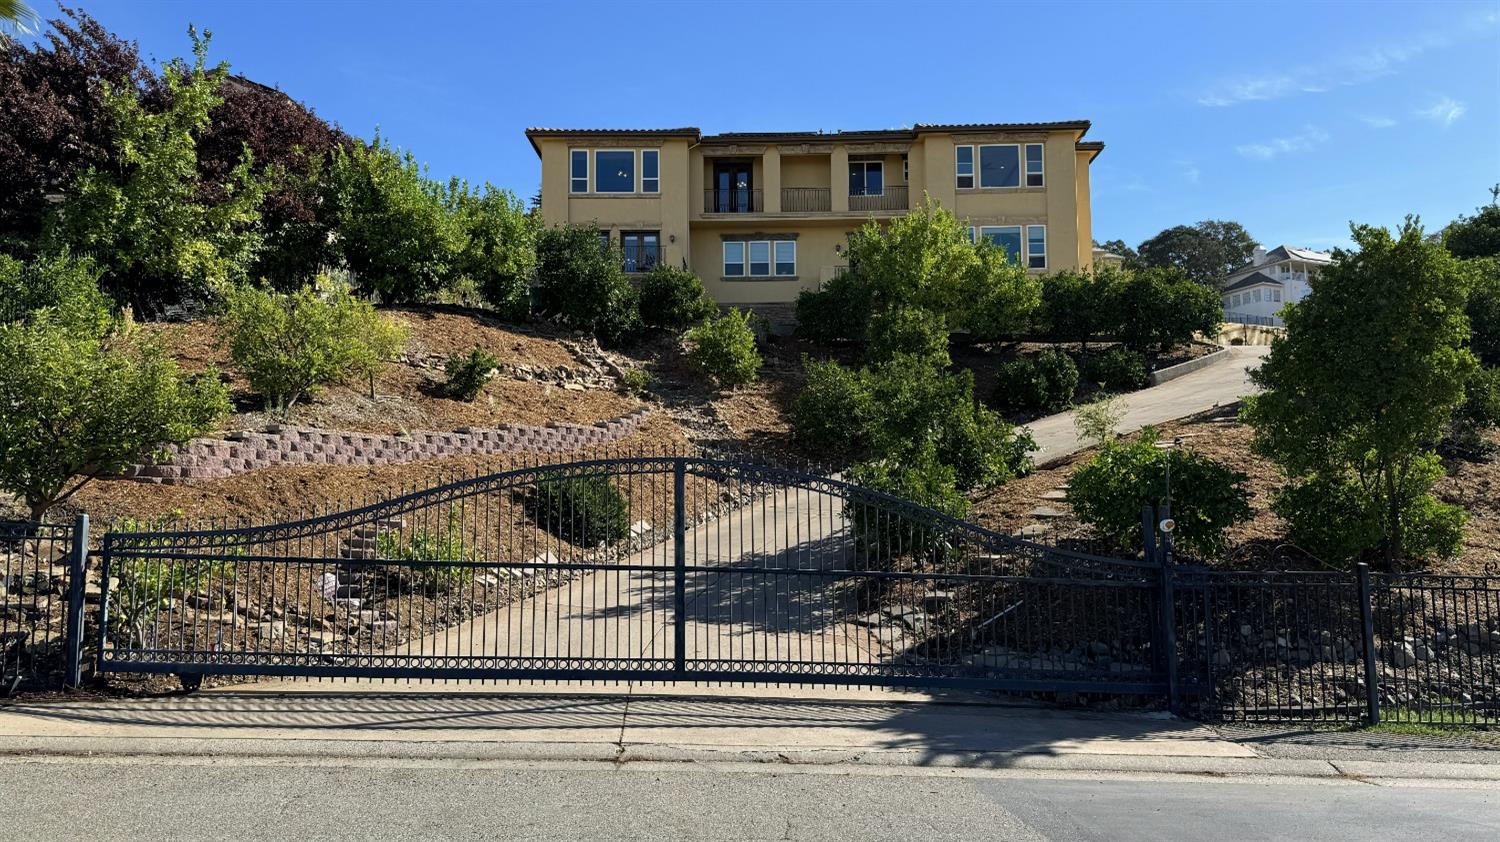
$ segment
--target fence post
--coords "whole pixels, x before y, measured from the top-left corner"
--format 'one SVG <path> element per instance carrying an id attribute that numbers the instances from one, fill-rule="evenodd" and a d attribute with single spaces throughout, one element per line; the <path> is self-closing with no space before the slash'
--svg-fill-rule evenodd
<path id="1" fill-rule="evenodd" d="M 1368 565 L 1362 562 L 1357 564 L 1356 568 L 1362 626 L 1363 650 L 1363 661 L 1366 692 L 1366 720 L 1369 725 L 1377 725 L 1380 719 L 1372 599 Z"/>
<path id="2" fill-rule="evenodd" d="M 674 462 L 674 670 L 680 674 L 685 672 L 686 637 L 686 603 L 685 504 L 685 459 L 678 457 Z"/>
<path id="3" fill-rule="evenodd" d="M 81 514 L 76 518 L 72 533 L 72 543 L 69 556 L 69 577 L 65 659 L 64 687 L 77 688 L 81 682 L 81 667 L 85 593 L 87 574 L 87 561 L 89 534 L 89 520 L 87 514 Z"/>
<path id="4" fill-rule="evenodd" d="M 1178 710 L 1177 663 L 1175 624 L 1175 600 L 1172 573 L 1159 541 L 1154 509 L 1148 505 L 1142 509 L 1142 537 L 1145 550 L 1145 560 L 1159 565 L 1160 574 L 1159 595 L 1161 606 L 1157 621 L 1159 628 L 1153 642 L 1153 648 L 1159 650 L 1156 660 L 1158 668 L 1165 675 L 1169 711 L 1175 714 Z"/>

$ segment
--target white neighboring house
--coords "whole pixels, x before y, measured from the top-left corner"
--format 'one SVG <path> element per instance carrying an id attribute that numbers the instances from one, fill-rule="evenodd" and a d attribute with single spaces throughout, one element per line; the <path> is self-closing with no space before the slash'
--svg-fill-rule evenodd
<path id="1" fill-rule="evenodd" d="M 1256 248 L 1251 262 L 1228 274 L 1222 293 L 1224 316 L 1226 322 L 1283 326 L 1279 313 L 1286 304 L 1299 302 L 1310 293 L 1309 283 L 1333 260 L 1331 254 L 1282 245 L 1270 250 Z"/>

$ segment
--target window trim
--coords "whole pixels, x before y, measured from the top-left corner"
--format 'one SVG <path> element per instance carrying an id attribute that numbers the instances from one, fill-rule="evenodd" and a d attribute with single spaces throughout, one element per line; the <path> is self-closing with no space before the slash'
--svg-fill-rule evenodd
<path id="1" fill-rule="evenodd" d="M 772 265 L 772 276 L 779 278 L 797 277 L 797 241 L 789 239 L 771 241 L 772 245 L 771 261 Z M 779 260 L 777 256 L 777 248 L 787 244 L 791 249 L 791 272 L 785 273 L 780 272 L 780 265 L 783 261 Z"/>
<path id="2" fill-rule="evenodd" d="M 661 191 L 661 164 L 659 148 L 644 148 L 639 150 L 639 192 L 648 195 L 658 195 Z M 651 190 L 646 189 L 646 182 L 648 178 L 644 172 L 645 157 L 649 153 L 655 157 L 657 176 L 648 179 L 656 182 L 656 188 Z"/>
<path id="3" fill-rule="evenodd" d="M 1024 171 L 1025 165 L 1023 143 L 991 143 L 991 144 L 976 144 L 975 169 L 976 185 L 978 189 L 993 189 L 1014 190 L 1024 186 Z M 984 148 L 1001 148 L 1009 147 L 1016 149 L 1018 161 L 1017 181 L 1016 185 L 987 185 L 982 182 L 982 153 Z"/>
<path id="4" fill-rule="evenodd" d="M 975 189 L 977 184 L 975 148 L 974 144 L 956 144 L 955 149 L 955 189 Z M 967 175 L 959 172 L 958 168 L 961 163 L 958 158 L 960 149 L 968 149 L 970 158 L 968 163 L 969 171 Z M 971 182 L 966 186 L 958 181 L 966 176 Z"/>
<path id="5" fill-rule="evenodd" d="M 1024 226 L 1024 250 L 1027 270 L 1037 269 L 1047 270 L 1047 227 L 1045 223 L 1040 224 L 1028 224 Z M 1041 260 L 1041 265 L 1036 265 L 1034 261 L 1036 255 L 1031 254 L 1031 233 L 1033 229 L 1039 229 L 1041 233 L 1041 243 L 1042 247 Z"/>
<path id="6" fill-rule="evenodd" d="M 1025 143 L 1023 151 L 1023 165 L 1022 172 L 1024 187 L 1045 187 L 1045 143 Z M 1039 168 L 1035 173 L 1031 172 L 1031 164 L 1028 151 L 1033 147 L 1038 148 L 1040 152 L 1037 163 Z M 1031 183 L 1031 178 L 1034 174 L 1038 179 L 1035 184 Z"/>
<path id="7" fill-rule="evenodd" d="M 593 163 L 594 181 L 592 185 L 594 195 L 630 195 L 639 193 L 639 178 L 640 170 L 638 164 L 639 150 L 634 148 L 623 148 L 606 147 L 592 149 L 594 157 Z M 602 152 L 625 152 L 630 154 L 632 159 L 632 171 L 631 188 L 623 191 L 611 190 L 600 190 L 597 181 L 598 168 L 597 155 Z"/>
<path id="8" fill-rule="evenodd" d="M 851 167 L 857 165 L 864 165 L 866 174 L 863 180 L 867 183 L 868 164 L 874 164 L 880 168 L 880 178 L 882 186 L 880 193 L 869 193 L 867 187 L 864 193 L 859 194 L 849 193 L 850 196 L 862 196 L 860 197 L 875 196 L 877 197 L 885 195 L 884 188 L 885 183 L 884 164 L 884 159 L 880 160 L 857 160 L 847 162 Z"/>
<path id="9" fill-rule="evenodd" d="M 620 245 L 622 256 L 622 270 L 627 274 L 639 274 L 646 273 L 662 262 L 662 239 L 660 230 L 640 229 L 620 230 Z M 627 237 L 634 237 L 640 240 L 638 247 L 644 250 L 646 237 L 654 237 L 654 259 L 649 267 L 641 268 L 638 261 L 635 269 L 624 269 L 624 262 L 630 260 L 627 243 Z"/>
<path id="10" fill-rule="evenodd" d="M 589 148 L 577 148 L 569 147 L 570 194 L 588 194 L 591 182 L 592 156 L 593 150 Z M 585 188 L 581 191 L 574 188 L 579 178 L 573 174 L 574 154 L 582 152 L 584 159 L 584 174 L 582 178 Z"/>
<path id="11" fill-rule="evenodd" d="M 774 255 L 771 244 L 775 241 L 768 240 L 746 240 L 746 262 L 746 277 L 765 278 L 773 277 L 774 271 Z M 755 261 L 753 257 L 754 247 L 758 244 L 766 244 L 766 273 L 757 273 L 754 269 Z"/>
<path id="12" fill-rule="evenodd" d="M 725 240 L 722 244 L 721 254 L 723 258 L 721 262 L 721 268 L 724 277 L 748 277 L 748 248 L 747 241 L 739 240 Z M 731 262 L 728 258 L 727 250 L 731 246 L 737 246 L 740 251 L 740 258 L 738 263 L 742 270 L 737 273 L 728 272 L 728 267 Z"/>

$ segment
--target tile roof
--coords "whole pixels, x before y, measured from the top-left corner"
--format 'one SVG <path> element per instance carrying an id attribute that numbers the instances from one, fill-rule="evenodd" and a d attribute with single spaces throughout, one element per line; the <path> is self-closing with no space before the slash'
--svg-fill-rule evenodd
<path id="1" fill-rule="evenodd" d="M 1092 125 L 1086 120 L 1018 123 L 917 124 L 909 128 L 843 131 L 731 132 L 703 135 L 697 127 L 685 127 L 654 129 L 635 129 L 530 127 L 525 133 L 535 149 L 537 137 L 688 137 L 703 143 L 770 142 L 799 143 L 844 140 L 876 140 L 909 141 L 924 133 L 1002 132 L 1013 131 L 1078 131 L 1080 139 Z M 1079 143 L 1078 149 L 1097 152 L 1103 149 L 1102 142 Z"/>

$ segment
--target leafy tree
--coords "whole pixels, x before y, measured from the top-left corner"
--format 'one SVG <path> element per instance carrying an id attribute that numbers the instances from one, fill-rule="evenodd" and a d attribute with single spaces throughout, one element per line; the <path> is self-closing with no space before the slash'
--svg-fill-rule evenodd
<path id="1" fill-rule="evenodd" d="M 1443 241 L 1450 253 L 1459 258 L 1500 258 L 1500 184 L 1491 190 L 1492 203 L 1478 209 L 1473 217 L 1462 215 L 1442 232 Z"/>
<path id="2" fill-rule="evenodd" d="M 1009 412 L 1027 411 L 1058 412 L 1070 405 L 1079 380 L 1078 367 L 1066 353 L 1057 349 L 1048 349 L 1035 354 L 1004 362 L 998 367 L 994 401 L 1003 410 Z"/>
<path id="3" fill-rule="evenodd" d="M 1131 266 L 1139 260 L 1138 253 L 1119 238 L 1101 243 L 1095 240 L 1094 246 L 1124 258 L 1126 266 Z"/>
<path id="4" fill-rule="evenodd" d="M 386 302 L 428 301 L 454 279 L 465 243 L 463 227 L 448 209 L 443 187 L 431 181 L 410 151 L 402 151 L 385 143 L 378 134 L 368 147 L 357 143 L 335 149 L 322 196 L 337 234 L 337 249 L 362 288 L 378 293 Z"/>
<path id="5" fill-rule="evenodd" d="M 750 313 L 732 309 L 719 317 L 706 320 L 700 325 L 686 331 L 682 338 L 687 350 L 688 361 L 693 367 L 712 378 L 719 386 L 734 387 L 756 382 L 762 359 L 756 348 L 755 332 L 750 325 Z"/>
<path id="6" fill-rule="evenodd" d="M 59 322 L 94 335 L 102 335 L 110 326 L 113 317 L 110 302 L 98 287 L 99 272 L 91 259 L 63 255 L 40 256 L 28 264 L 0 254 L 0 324 L 26 320 L 36 311 L 47 308 Z"/>
<path id="7" fill-rule="evenodd" d="M 941 518 L 894 505 L 883 497 L 860 492 L 868 489 L 920 505 L 952 518 L 964 518 L 969 511 L 969 502 L 957 486 L 955 470 L 940 459 L 933 444 L 929 441 L 904 460 L 876 459 L 853 466 L 849 473 L 851 482 L 859 488 L 851 491 L 845 505 L 845 515 L 852 524 L 857 551 L 850 563 L 860 569 L 889 569 L 893 560 L 901 555 L 926 553 L 937 548 L 943 531 Z"/>
<path id="8" fill-rule="evenodd" d="M 1484 366 L 1500 366 L 1500 257 L 1494 258 L 1477 258 L 1465 261 L 1472 274 L 1473 285 L 1465 310 L 1471 326 L 1470 348 Z"/>
<path id="9" fill-rule="evenodd" d="M 1118 316 L 1114 308 L 1115 289 L 1124 277 L 1116 268 L 1100 266 L 1088 271 L 1063 270 L 1041 278 L 1040 301 L 1034 325 L 1041 335 L 1056 341 L 1076 341 L 1082 343 L 1085 350 L 1089 341 L 1101 334 L 1110 332 L 1117 326 Z"/>
<path id="10" fill-rule="evenodd" d="M 35 31 L 39 20 L 35 12 L 22 0 L 0 0 L 0 40 L 6 37 L 5 30 L 12 29 L 21 34 L 25 34 Z"/>
<path id="11" fill-rule="evenodd" d="M 1435 500 L 1429 491 L 1441 469 L 1432 449 L 1465 396 L 1465 386 L 1475 366 L 1464 309 L 1470 276 L 1442 246 L 1424 240 L 1420 224 L 1409 218 L 1394 237 L 1387 229 L 1353 225 L 1354 252 L 1339 251 L 1307 299 L 1284 310 L 1287 330 L 1252 379 L 1266 391 L 1246 399 L 1243 417 L 1255 427 L 1254 449 L 1280 463 L 1292 480 L 1277 496 L 1294 535 L 1312 535 L 1339 518 L 1370 525 L 1351 541 L 1331 541 L 1306 547 L 1313 552 L 1339 551 L 1341 561 L 1379 552 L 1393 571 L 1401 559 L 1454 551 L 1462 512 Z"/>
<path id="12" fill-rule="evenodd" d="M 49 21 L 50 29 L 35 45 L 16 39 L 0 39 L 0 162 L 0 248 L 24 256 L 40 241 L 46 224 L 56 211 L 47 197 L 62 194 L 80 174 L 92 168 L 104 168 L 115 162 L 114 128 L 106 102 L 107 92 L 141 91 L 156 82 L 152 73 L 141 61 L 135 44 L 116 38 L 87 14 L 63 7 L 63 17 Z"/>
<path id="13" fill-rule="evenodd" d="M 535 301 L 539 315 L 555 319 L 568 327 L 591 332 L 605 342 L 619 342 L 637 333 L 641 323 L 638 293 L 624 276 L 618 251 L 602 246 L 600 230 L 592 226 L 564 226 L 542 230 L 538 235 Z"/>
<path id="14" fill-rule="evenodd" d="M 1476 368 L 1465 386 L 1465 400 L 1456 410 L 1444 437 L 1444 443 L 1449 447 L 1471 456 L 1483 455 L 1491 452 L 1495 449 L 1484 437 L 1485 432 L 1500 425 L 1500 367 Z"/>
<path id="15" fill-rule="evenodd" d="M 700 279 L 689 270 L 659 263 L 640 281 L 640 310 L 644 323 L 654 328 L 681 329 L 709 318 L 718 312 L 717 306 L 708 295 Z"/>
<path id="16" fill-rule="evenodd" d="M 1198 283 L 1217 286 L 1229 272 L 1247 262 L 1258 244 L 1238 222 L 1207 219 L 1193 226 L 1180 225 L 1164 230 L 1138 246 L 1138 261 L 1143 266 L 1181 269 L 1190 279 Z"/>
<path id="17" fill-rule="evenodd" d="M 1116 337 L 1129 348 L 1142 352 L 1153 348 L 1164 350 L 1174 345 L 1188 343 L 1197 332 L 1212 336 L 1217 332 L 1222 316 L 1221 296 L 1214 289 L 1192 281 L 1178 269 L 1145 268 L 1124 273 L 1111 288 L 1108 304 L 1112 311 Z"/>
<path id="18" fill-rule="evenodd" d="M 310 285 L 294 293 L 277 293 L 246 286 L 233 291 L 221 321 L 221 338 L 233 362 L 265 400 L 267 408 L 286 418 L 300 398 L 316 394 L 322 387 L 361 376 L 372 376 L 401 346 L 405 337 L 402 327 L 380 316 L 369 303 L 349 295 L 347 289 L 333 284 L 325 294 Z"/>
<path id="19" fill-rule="evenodd" d="M 509 191 L 498 189 L 487 183 L 480 189 L 470 189 L 467 184 L 456 179 L 451 181 L 446 193 L 446 203 L 464 237 L 464 243 L 456 261 L 459 277 L 474 284 L 493 308 L 505 319 L 520 321 L 529 316 L 530 296 L 528 280 L 535 268 L 537 226 L 534 218 L 526 213 L 524 203 Z"/>
<path id="20" fill-rule="evenodd" d="M 803 359 L 806 380 L 793 405 L 792 412 L 793 434 L 799 445 L 809 452 L 838 457 L 868 454 L 871 444 L 870 438 L 878 413 L 868 380 L 863 372 L 845 367 L 831 360 L 812 360 L 804 354 Z"/>
<path id="21" fill-rule="evenodd" d="M 865 339 L 873 308 L 873 290 L 858 274 L 846 271 L 837 275 L 819 290 L 801 290 L 796 301 L 797 334 L 813 341 L 825 345 L 843 342 L 859 342 Z"/>
<path id="22" fill-rule="evenodd" d="M 50 237 L 51 244 L 94 255 L 102 271 L 101 284 L 117 300 L 147 312 L 187 296 L 217 295 L 245 279 L 261 245 L 259 208 L 265 185 L 253 175 L 248 151 L 225 180 L 225 199 L 211 205 L 198 196 L 196 138 L 210 125 L 209 113 L 219 102 L 216 92 L 227 74 L 227 65 L 207 67 L 208 35 L 199 36 L 190 28 L 195 60 L 190 68 L 179 62 L 168 63 L 162 71 L 168 107 L 159 113 L 148 112 L 136 91 L 106 85 L 105 107 L 111 119 L 110 143 L 118 151 L 119 161 L 110 167 L 93 166 L 79 176 L 68 193 Z"/>
<path id="23" fill-rule="evenodd" d="M 950 363 L 948 330 L 942 315 L 913 307 L 901 307 L 878 313 L 870 319 L 868 329 L 869 334 L 866 355 L 868 361 L 874 363 L 886 362 L 900 355 L 912 355 L 925 360 L 938 367 L 945 367 Z"/>
<path id="24" fill-rule="evenodd" d="M 186 377 L 158 346 L 132 337 L 125 323 L 102 334 L 81 329 L 46 307 L 24 320 L 0 325 L 0 487 L 24 499 L 33 520 L 40 520 L 52 506 L 68 499 L 94 477 L 118 472 L 167 444 L 180 444 L 213 427 L 229 410 L 227 392 L 214 371 Z"/>
<path id="25" fill-rule="evenodd" d="M 1130 445 L 1107 440 L 1098 454 L 1070 476 L 1067 499 L 1079 518 L 1117 546 L 1141 547 L 1141 511 L 1148 505 L 1159 508 L 1166 502 L 1166 478 L 1169 464 L 1172 482 L 1172 516 L 1177 525 L 1173 538 L 1175 546 L 1204 557 L 1224 550 L 1226 528 L 1252 517 L 1245 475 L 1187 448 L 1164 450 L 1156 446 L 1160 435 L 1149 427 Z"/>

